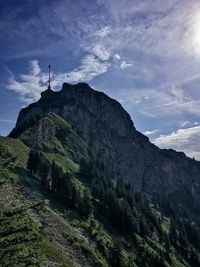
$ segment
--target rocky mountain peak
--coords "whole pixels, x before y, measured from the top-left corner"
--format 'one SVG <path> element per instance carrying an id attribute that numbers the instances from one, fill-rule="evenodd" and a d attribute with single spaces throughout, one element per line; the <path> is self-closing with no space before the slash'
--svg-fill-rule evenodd
<path id="1" fill-rule="evenodd" d="M 184 154 L 166 150 L 162 150 L 150 143 L 148 138 L 136 130 L 130 116 L 118 102 L 104 94 L 93 89 L 87 83 L 81 83 L 74 85 L 64 83 L 61 91 L 58 92 L 48 91 L 43 92 L 39 101 L 21 110 L 18 118 L 17 123 L 12 135 L 18 137 L 26 143 L 27 139 L 26 131 L 31 132 L 31 127 L 48 114 L 54 113 L 63 118 L 84 141 L 87 145 L 88 150 L 93 154 L 93 158 L 102 163 L 109 174 L 115 179 L 120 178 L 131 183 L 136 191 L 143 191 L 149 194 L 167 194 L 176 199 L 178 196 L 178 201 L 182 202 L 186 195 L 189 202 L 195 199 L 200 199 L 200 163 L 188 158 Z"/>

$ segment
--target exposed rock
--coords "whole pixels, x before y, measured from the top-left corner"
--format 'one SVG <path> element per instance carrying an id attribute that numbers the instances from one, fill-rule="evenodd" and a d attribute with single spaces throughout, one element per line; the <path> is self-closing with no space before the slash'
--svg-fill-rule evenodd
<path id="1" fill-rule="evenodd" d="M 45 142 L 46 142 L 55 136 L 55 132 L 56 132 L 54 124 L 49 120 L 47 118 L 43 118 L 45 119 L 40 120 L 40 122 L 36 124 L 32 127 L 27 128 L 27 129 L 20 134 L 20 139 L 24 141 L 27 145 L 36 148 L 41 147 L 42 143 Z"/>
<path id="2" fill-rule="evenodd" d="M 19 137 L 26 143 L 30 145 L 50 137 L 54 132 L 54 127 L 52 127 L 45 121 L 39 124 L 35 124 L 33 129 L 28 127 L 50 112 L 56 113 L 69 123 L 76 132 L 86 143 L 88 148 L 99 161 L 103 162 L 106 168 L 114 178 L 121 178 L 130 182 L 136 191 L 143 191 L 149 194 L 171 194 L 175 199 L 181 203 L 185 201 L 198 203 L 200 199 L 200 163 L 194 160 L 187 158 L 183 153 L 179 153 L 172 150 L 162 150 L 150 143 L 149 139 L 137 131 L 129 115 L 118 102 L 110 98 L 103 93 L 95 91 L 86 84 L 82 83 L 75 85 L 64 83 L 61 91 L 57 92 L 47 91 L 43 92 L 40 100 L 21 110 L 17 122 L 16 127 L 13 132 L 13 136 Z M 34 138 L 29 139 L 29 134 L 31 130 L 31 137 L 35 131 Z"/>

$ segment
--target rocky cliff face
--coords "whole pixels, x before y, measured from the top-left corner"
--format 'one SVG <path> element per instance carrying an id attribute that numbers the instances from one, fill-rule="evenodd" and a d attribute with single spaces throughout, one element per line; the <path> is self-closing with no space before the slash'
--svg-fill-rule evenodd
<path id="1" fill-rule="evenodd" d="M 110 98 L 103 93 L 95 91 L 86 84 L 71 85 L 64 82 L 61 92 L 47 91 L 43 92 L 39 101 L 21 110 L 18 118 L 17 123 L 12 135 L 20 138 L 26 143 L 32 143 L 26 138 L 31 131 L 32 124 L 37 124 L 37 121 L 47 115 L 49 112 L 57 114 L 70 124 L 74 130 L 84 141 L 87 145 L 88 150 L 90 150 L 96 159 L 103 163 L 110 174 L 114 177 L 129 181 L 137 191 L 143 191 L 150 194 L 164 194 L 171 195 L 177 201 L 183 204 L 183 200 L 191 204 L 195 200 L 196 204 L 200 199 L 200 163 L 188 158 L 182 153 L 178 153 L 171 150 L 162 150 L 150 143 L 148 138 L 137 131 L 129 115 L 118 102 Z M 34 126 L 34 131 L 40 131 L 38 142 L 46 138 L 51 138 L 54 133 L 54 129 L 46 122 L 39 126 Z"/>

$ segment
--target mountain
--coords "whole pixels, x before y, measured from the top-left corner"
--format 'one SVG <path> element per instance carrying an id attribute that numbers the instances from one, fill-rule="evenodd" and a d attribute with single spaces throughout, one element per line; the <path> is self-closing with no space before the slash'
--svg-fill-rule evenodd
<path id="1" fill-rule="evenodd" d="M 91 152 L 94 158 L 101 162 L 114 179 L 120 178 L 124 181 L 128 181 L 133 187 L 135 191 L 144 192 L 153 195 L 168 195 L 172 198 L 179 204 L 189 205 L 190 208 L 194 206 L 199 209 L 200 197 L 200 163 L 187 157 L 182 153 L 178 153 L 172 150 L 162 150 L 150 143 L 149 139 L 136 130 L 132 121 L 129 115 L 118 102 L 110 98 L 103 93 L 94 90 L 84 83 L 73 85 L 65 83 L 60 92 L 47 91 L 43 92 L 40 100 L 21 110 L 17 122 L 13 135 L 18 137 L 30 146 L 37 147 L 37 143 L 51 138 L 52 132 L 52 127 L 45 124 L 40 126 L 41 130 L 37 129 L 33 126 L 24 131 L 23 129 L 47 115 L 50 112 L 57 114 L 70 124 L 72 128 L 84 141 L 87 147 Z M 42 136 L 37 136 L 38 140 L 33 143 L 35 131 L 42 134 Z"/>
<path id="2" fill-rule="evenodd" d="M 21 110 L 16 125 L 9 137 L 0 137 L 0 266 L 110 266 L 114 267 L 173 266 L 177 267 L 200 266 L 200 228 L 199 203 L 200 163 L 172 150 L 162 150 L 150 143 L 149 139 L 137 131 L 129 115 L 118 102 L 82 83 L 74 85 L 64 83 L 61 91 L 57 92 L 47 90 L 41 94 L 40 100 Z"/>

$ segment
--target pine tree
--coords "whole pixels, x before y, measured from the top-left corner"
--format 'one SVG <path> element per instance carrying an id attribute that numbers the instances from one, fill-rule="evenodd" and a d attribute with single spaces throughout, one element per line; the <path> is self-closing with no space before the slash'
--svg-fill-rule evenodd
<path id="1" fill-rule="evenodd" d="M 45 187 L 49 188 L 49 181 L 51 169 L 50 162 L 49 164 L 48 160 L 43 159 L 40 163 L 41 172 L 40 176 L 42 177 L 42 183 Z"/>
<path id="2" fill-rule="evenodd" d="M 38 170 L 41 157 L 41 154 L 38 152 L 34 150 L 31 150 L 29 154 L 29 156 L 27 164 L 27 168 L 33 176 L 37 177 L 38 175 Z"/>
<path id="3" fill-rule="evenodd" d="M 110 250 L 110 262 L 112 267 L 122 267 L 121 262 L 121 255 L 122 247 L 121 242 L 117 239 L 115 239 L 113 243 L 113 247 Z"/>
<path id="4" fill-rule="evenodd" d="M 58 188 L 58 177 L 59 173 L 58 171 L 58 167 L 53 160 L 51 167 L 51 177 L 52 183 L 51 190 L 54 192 L 56 192 Z"/>
<path id="5" fill-rule="evenodd" d="M 68 172 L 66 174 L 65 172 L 64 179 L 64 186 L 63 184 L 64 192 L 64 198 L 66 201 L 67 205 L 71 206 L 72 205 L 73 197 L 72 181 L 72 174 Z"/>
<path id="6" fill-rule="evenodd" d="M 89 190 L 86 188 L 84 192 L 84 194 L 81 200 L 80 211 L 81 214 L 85 217 L 89 217 L 89 214 L 90 216 L 92 210 L 92 206 L 90 196 Z"/>

